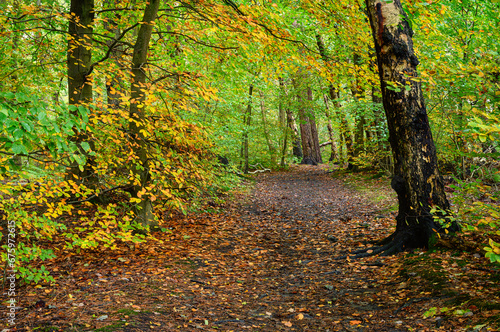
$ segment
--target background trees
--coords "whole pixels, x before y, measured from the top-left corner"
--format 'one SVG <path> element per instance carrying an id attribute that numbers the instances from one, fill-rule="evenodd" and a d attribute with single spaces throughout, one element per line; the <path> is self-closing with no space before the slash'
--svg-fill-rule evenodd
<path id="1" fill-rule="evenodd" d="M 198 206 L 196 200 L 210 197 L 213 201 L 230 180 L 230 175 L 216 165 L 216 155 L 225 155 L 236 171 L 251 171 L 257 167 L 282 167 L 295 162 L 335 162 L 344 167 L 392 172 L 388 149 L 388 130 L 382 114 L 378 74 L 364 2 L 339 1 L 328 5 L 320 1 L 259 3 L 225 1 L 158 3 L 158 15 L 143 16 L 157 2 L 113 1 L 75 3 L 4 1 L 0 21 L 5 28 L 0 38 L 0 118 L 3 127 L 0 142 L 0 165 L 2 172 L 2 208 L 9 218 L 21 220 L 20 231 L 31 236 L 24 239 L 28 259 L 51 256 L 32 238 L 59 235 L 71 246 L 89 247 L 103 244 L 111 248 L 117 240 L 137 239 L 135 228 L 169 218 L 170 214 Z M 498 2 L 450 1 L 435 2 L 414 1 L 404 4 L 414 31 L 416 54 L 421 58 L 421 82 L 442 170 L 462 179 L 478 179 L 490 185 L 499 181 L 497 145 L 498 138 L 499 84 Z M 489 216 L 488 228 L 496 229 L 495 207 L 484 201 L 479 210 L 463 211 L 483 220 Z M 403 93 L 409 87 L 394 81 L 387 89 Z M 487 187 L 476 186 L 475 196 L 488 192 Z M 68 216 L 77 216 L 74 226 L 69 227 Z"/>

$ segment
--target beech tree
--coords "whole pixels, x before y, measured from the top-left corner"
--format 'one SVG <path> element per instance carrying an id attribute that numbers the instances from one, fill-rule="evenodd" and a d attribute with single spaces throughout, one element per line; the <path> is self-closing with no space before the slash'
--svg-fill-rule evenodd
<path id="1" fill-rule="evenodd" d="M 293 84 L 297 94 L 298 114 L 303 155 L 301 164 L 316 165 L 322 163 L 322 159 L 320 151 L 318 132 L 314 113 L 311 108 L 313 99 L 312 94 L 312 89 L 308 86 L 304 86 L 307 76 L 301 71 L 299 71 L 297 78 L 293 80 L 294 84 Z"/>
<path id="2" fill-rule="evenodd" d="M 92 101 L 93 93 L 93 86 L 91 77 L 92 51 L 92 43 L 91 36 L 93 32 L 94 10 L 94 0 L 86 0 L 82 1 L 72 0 L 70 7 L 70 19 L 68 23 L 68 31 L 69 37 L 68 42 L 67 61 L 68 83 L 68 103 L 75 106 L 74 114 L 76 115 L 80 112 L 85 112 L 84 108 L 80 107 L 77 112 L 75 108 L 79 106 L 88 107 Z M 74 157 L 75 159 L 67 170 L 67 178 L 73 180 L 76 178 L 80 182 L 88 186 L 95 187 L 97 180 L 97 176 L 94 171 L 93 166 L 95 165 L 94 158 L 88 153 L 91 148 L 93 151 L 93 144 L 88 134 L 83 130 L 81 131 L 75 128 L 75 134 L 72 138 L 77 145 L 78 150 Z M 84 155 L 87 160 L 83 168 L 79 165 L 83 162 L 82 158 Z"/>
<path id="3" fill-rule="evenodd" d="M 145 90 L 146 86 L 146 73 L 144 67 L 146 63 L 153 26 L 155 20 L 159 9 L 160 0 L 150 0 L 150 2 L 146 5 L 142 22 L 134 47 L 132 62 L 131 102 L 129 111 L 130 117 L 129 127 L 132 141 L 132 147 L 138 159 L 140 167 L 135 166 L 131 170 L 135 176 L 135 180 L 132 189 L 132 195 L 141 199 L 137 207 L 137 215 L 142 224 L 152 224 L 154 219 L 152 203 L 148 193 L 144 195 L 147 191 L 146 188 L 150 183 L 150 173 L 148 150 L 145 131 L 146 115 L 143 109 L 146 96 Z"/>
<path id="4" fill-rule="evenodd" d="M 391 254 L 406 249 L 427 247 L 435 232 L 455 231 L 459 228 L 455 222 L 449 222 L 449 213 L 450 205 L 445 194 L 443 181 L 438 169 L 436 150 L 432 136 L 421 87 L 416 68 L 419 62 L 414 52 L 412 38 L 413 33 L 405 13 L 399 0 L 388 2 L 376 0 L 365 0 L 376 51 L 384 107 L 389 129 L 389 138 L 395 162 L 395 170 L 391 185 L 397 194 L 399 204 L 396 231 L 385 240 L 386 244 L 373 252 Z M 437 213 L 442 223 L 433 218 Z"/>

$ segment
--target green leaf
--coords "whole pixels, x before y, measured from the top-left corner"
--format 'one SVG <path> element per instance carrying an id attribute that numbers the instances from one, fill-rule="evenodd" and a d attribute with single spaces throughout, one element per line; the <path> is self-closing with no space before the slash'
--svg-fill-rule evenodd
<path id="1" fill-rule="evenodd" d="M 89 120 L 88 115 L 89 111 L 84 107 L 83 106 L 79 106 L 78 109 L 78 111 L 82 119 L 85 124 L 88 123 Z M 85 128 L 84 124 L 82 127 L 83 128 Z"/>
<path id="2" fill-rule="evenodd" d="M 12 152 L 17 155 L 20 154 L 28 154 L 28 152 L 26 148 L 23 144 L 15 143 L 14 143 L 11 148 Z"/>
<path id="3" fill-rule="evenodd" d="M 89 152 L 90 150 L 90 146 L 88 142 L 83 142 L 82 141 L 81 146 L 84 150 L 85 152 Z"/>
<path id="4" fill-rule="evenodd" d="M 32 132 L 32 128 L 30 124 L 26 122 L 21 122 L 22 127 L 26 130 L 25 131 L 29 133 Z"/>
<path id="5" fill-rule="evenodd" d="M 24 135 L 24 131 L 18 128 L 17 129 L 16 128 L 12 134 L 15 140 L 17 140 L 21 139 Z"/>

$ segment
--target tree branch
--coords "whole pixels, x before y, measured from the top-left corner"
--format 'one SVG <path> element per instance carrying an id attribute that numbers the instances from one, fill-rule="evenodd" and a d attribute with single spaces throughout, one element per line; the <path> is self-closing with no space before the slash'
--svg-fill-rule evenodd
<path id="1" fill-rule="evenodd" d="M 196 43 L 197 44 L 207 47 L 223 50 L 237 49 L 240 48 L 236 46 L 234 47 L 224 47 L 220 46 L 212 45 L 199 41 L 192 37 L 178 32 L 164 31 L 159 31 L 154 34 L 160 34 L 160 37 L 162 33 L 182 36 Z"/>
<path id="2" fill-rule="evenodd" d="M 107 51 L 105 55 L 102 58 L 95 62 L 91 64 L 87 73 L 86 76 L 87 77 L 90 75 L 95 67 L 96 66 L 101 63 L 108 59 L 110 57 L 111 53 L 116 45 L 129 31 L 133 29 L 139 25 L 139 23 L 136 23 L 122 32 L 118 38 L 114 39 L 113 43 L 109 46 Z"/>
<path id="3" fill-rule="evenodd" d="M 84 203 L 84 202 L 88 202 L 98 197 L 99 196 L 114 190 L 123 189 L 125 190 L 132 187 L 130 186 L 119 185 L 111 188 L 109 188 L 98 193 L 93 194 L 85 199 L 81 200 L 67 202 L 70 204 L 74 205 Z"/>
<path id="4" fill-rule="evenodd" d="M 254 23 L 261 27 L 265 30 L 272 36 L 275 38 L 286 41 L 302 45 L 304 48 L 313 53 L 317 53 L 317 52 L 311 49 L 303 42 L 299 40 L 292 39 L 280 36 L 277 35 L 273 30 L 263 23 L 257 21 Z M 245 21 L 247 16 L 242 12 L 232 0 L 223 0 L 226 4 L 233 8 L 240 16 L 244 16 Z"/>

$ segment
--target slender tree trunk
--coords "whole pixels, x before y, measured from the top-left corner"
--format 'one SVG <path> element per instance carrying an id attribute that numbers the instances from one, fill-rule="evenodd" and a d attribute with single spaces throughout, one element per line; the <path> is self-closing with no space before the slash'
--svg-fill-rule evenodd
<path id="1" fill-rule="evenodd" d="M 134 174 L 136 178 L 133 184 L 132 195 L 141 199 L 136 209 L 138 221 L 145 225 L 149 225 L 154 223 L 154 217 L 152 203 L 146 188 L 150 181 L 148 150 L 145 134 L 145 129 L 147 120 L 145 112 L 144 102 L 146 98 L 146 75 L 145 68 L 149 46 L 153 28 L 154 22 L 157 16 L 160 0 L 149 0 L 145 7 L 144 14 L 134 47 L 132 61 L 131 102 L 129 112 L 130 119 L 129 126 L 132 147 L 137 159 L 137 164 L 133 165 L 131 170 Z"/>
<path id="2" fill-rule="evenodd" d="M 382 153 L 382 159 L 378 162 L 383 165 L 382 167 L 389 171 L 392 175 L 394 173 L 393 160 L 390 145 L 385 136 L 386 129 L 385 124 L 382 128 L 382 125 L 386 123 L 383 118 L 384 116 L 382 107 L 378 107 L 374 109 L 375 123 L 375 131 L 377 136 L 378 148 Z M 378 88 L 372 87 L 372 102 L 375 104 L 382 104 L 383 102 L 380 96 L 380 91 Z"/>
<path id="3" fill-rule="evenodd" d="M 68 78 L 68 96 L 70 104 L 75 105 L 92 102 L 92 83 L 88 75 L 91 63 L 92 52 L 91 49 L 91 34 L 93 33 L 94 7 L 94 0 L 71 0 L 70 13 L 72 18 L 69 22 L 68 30 L 69 34 L 67 58 Z"/>
<path id="4" fill-rule="evenodd" d="M 353 153 L 355 158 L 360 157 L 365 150 L 365 139 L 364 135 L 366 122 L 365 117 L 365 111 L 361 107 L 360 102 L 362 97 L 365 93 L 364 89 L 361 85 L 359 76 L 356 73 L 354 82 L 352 83 L 351 90 L 353 97 L 357 104 L 355 111 L 356 117 L 356 121 L 354 135 L 354 149 Z M 361 56 L 355 52 L 353 56 L 353 61 L 354 65 L 358 66 L 362 64 Z M 357 169 L 357 165 L 355 165 L 354 169 Z"/>
<path id="5" fill-rule="evenodd" d="M 289 129 L 287 123 L 287 111 L 284 106 L 285 98 L 286 94 L 283 80 L 280 76 L 279 79 L 279 120 L 280 126 L 282 130 L 282 139 L 280 165 L 280 167 L 284 167 L 285 165 L 286 152 L 287 148 Z"/>
<path id="6" fill-rule="evenodd" d="M 109 108 L 113 109 L 117 109 L 122 101 L 120 99 L 123 95 L 123 90 L 124 86 L 122 86 L 120 76 L 122 72 L 125 72 L 125 64 L 120 61 L 120 55 L 123 51 L 122 47 L 117 45 L 113 46 L 114 41 L 109 39 L 106 43 L 108 48 L 113 47 L 108 61 L 112 63 L 118 70 L 113 71 L 106 76 L 106 83 L 107 103 Z M 120 30 L 115 21 L 112 20 L 105 22 L 104 27 L 108 32 L 114 34 L 114 38 L 116 39 L 120 37 Z M 105 0 L 108 6 L 118 5 L 118 0 Z M 119 21 L 120 17 L 119 12 L 115 12 L 112 16 Z"/>
<path id="7" fill-rule="evenodd" d="M 12 54 L 16 54 L 18 52 L 20 33 L 18 25 L 16 20 L 12 20 L 13 30 L 10 35 L 11 37 L 9 41 L 12 46 Z M 9 89 L 17 89 L 18 83 L 17 71 L 13 71 L 9 77 L 8 82 L 10 80 Z M 24 159 L 19 155 L 12 156 L 13 162 L 17 169 L 21 170 L 23 165 L 22 159 Z M 18 1 L 13 1 L 13 8 L 16 17 L 20 15 L 21 9 L 19 5 Z M 17 69 L 18 65 L 18 57 L 11 57 L 11 66 Z M 0 81 L 0 91 L 2 91 L 2 85 L 4 82 Z M 0 4 L 0 8 L 4 7 Z"/>
<path id="8" fill-rule="evenodd" d="M 284 129 L 284 136 L 282 148 L 281 152 L 280 167 L 285 167 L 285 162 L 287 146 L 288 134 L 288 129 L 286 126 Z"/>
<path id="9" fill-rule="evenodd" d="M 253 89 L 253 85 L 250 85 L 249 90 L 249 98 L 247 107 L 244 116 L 244 125 L 245 127 L 243 137 L 242 150 L 244 161 L 243 173 L 247 174 L 249 170 L 249 136 L 248 134 L 250 129 L 252 112 L 252 101 Z"/>
<path id="10" fill-rule="evenodd" d="M 326 116 L 328 120 L 328 125 L 329 136 L 332 143 L 331 148 L 331 155 L 328 161 L 333 161 L 337 155 L 336 146 L 333 139 L 334 135 L 328 104 L 328 97 L 324 95 L 325 106 L 325 110 Z M 321 35 L 317 34 L 316 39 L 317 44 L 320 55 L 323 61 L 328 65 L 330 61 L 330 59 L 327 54 Z M 329 94 L 332 102 L 336 102 L 333 98 L 335 97 L 335 89 L 331 83 L 329 85 Z M 342 150 L 338 156 L 338 161 L 341 162 L 342 156 Z M 340 148 L 342 149 L 343 142 L 340 142 Z M 342 140 L 342 135 L 339 135 L 340 140 Z"/>
<path id="11" fill-rule="evenodd" d="M 355 136 L 354 141 L 355 141 L 354 156 L 356 157 L 360 157 L 365 150 L 365 136 L 364 138 L 365 130 L 365 125 L 366 123 L 364 115 L 360 114 L 361 113 L 358 107 L 357 113 L 358 116 L 356 122 Z"/>
<path id="12" fill-rule="evenodd" d="M 328 104 L 328 98 L 325 94 L 324 96 L 325 110 L 325 114 L 328 122 L 327 123 L 327 127 L 331 144 L 331 154 L 329 160 L 330 161 L 334 161 L 337 157 L 337 150 L 336 145 L 334 139 L 334 133 L 331 118 L 330 116 L 330 112 Z"/>
<path id="13" fill-rule="evenodd" d="M 292 147 L 293 147 L 292 152 L 294 157 L 298 159 L 302 159 L 303 155 L 300 136 L 296 123 L 295 119 L 291 110 L 289 109 L 288 108 L 286 112 L 287 116 L 287 124 L 291 131 Z"/>
<path id="14" fill-rule="evenodd" d="M 94 10 L 94 0 L 72 0 L 70 6 L 71 19 L 69 20 L 68 29 L 69 38 L 68 41 L 67 62 L 68 82 L 68 100 L 70 105 L 81 106 L 85 106 L 88 110 L 93 97 L 93 87 L 90 75 L 90 69 L 92 57 L 91 38 L 93 32 Z M 98 178 L 95 172 L 95 160 L 83 146 L 82 143 L 86 142 L 90 148 L 90 150 L 94 150 L 94 143 L 86 132 L 80 132 L 75 128 L 71 140 L 76 143 L 78 150 L 75 154 L 75 158 L 86 159 L 86 163 L 81 167 L 77 161 L 72 162 L 70 167 L 66 170 L 66 178 L 83 184 L 91 188 L 95 188 L 98 182 Z M 74 111 L 74 115 L 79 115 L 78 111 Z"/>
<path id="15" fill-rule="evenodd" d="M 339 139 L 338 158 L 338 163 L 341 165 L 343 165 L 345 160 L 344 153 L 345 139 L 344 135 L 342 131 L 340 131 L 339 134 Z"/>
<path id="16" fill-rule="evenodd" d="M 268 128 L 267 119 L 265 112 L 264 97 L 263 93 L 260 90 L 259 96 L 260 94 L 260 99 L 261 113 L 263 125 L 264 136 L 266 140 L 271 158 L 271 163 L 276 166 L 276 149 L 273 144 L 271 140 L 270 135 Z"/>
<path id="17" fill-rule="evenodd" d="M 395 174 L 392 181 L 392 187 L 398 195 L 399 207 L 396 230 L 389 238 L 390 242 L 379 250 L 389 254 L 410 248 L 427 247 L 434 233 L 443 231 L 443 227 L 433 219 L 432 208 L 441 208 L 443 219 L 448 215 L 450 206 L 445 194 L 443 182 L 438 170 L 436 151 L 432 137 L 421 88 L 416 69 L 419 62 L 413 51 L 412 33 L 405 13 L 399 0 L 388 2 L 377 0 L 365 0 L 375 43 L 384 106 L 388 124 L 391 145 L 395 161 Z M 454 231 L 459 228 L 454 221 L 448 230 Z M 392 85 L 396 84 L 396 90 Z"/>
<path id="18" fill-rule="evenodd" d="M 343 164 L 343 146 L 345 145 L 347 158 L 347 169 L 351 170 L 353 167 L 353 161 L 354 151 L 351 130 L 350 126 L 345 116 L 340 115 L 342 114 L 337 113 L 340 119 L 340 136 L 342 141 L 341 146 L 339 150 L 339 154 L 342 159 L 338 161 Z M 330 84 L 329 93 L 329 98 L 333 101 L 334 105 L 337 109 L 340 109 L 340 104 L 338 101 L 338 93 L 336 89 Z"/>

